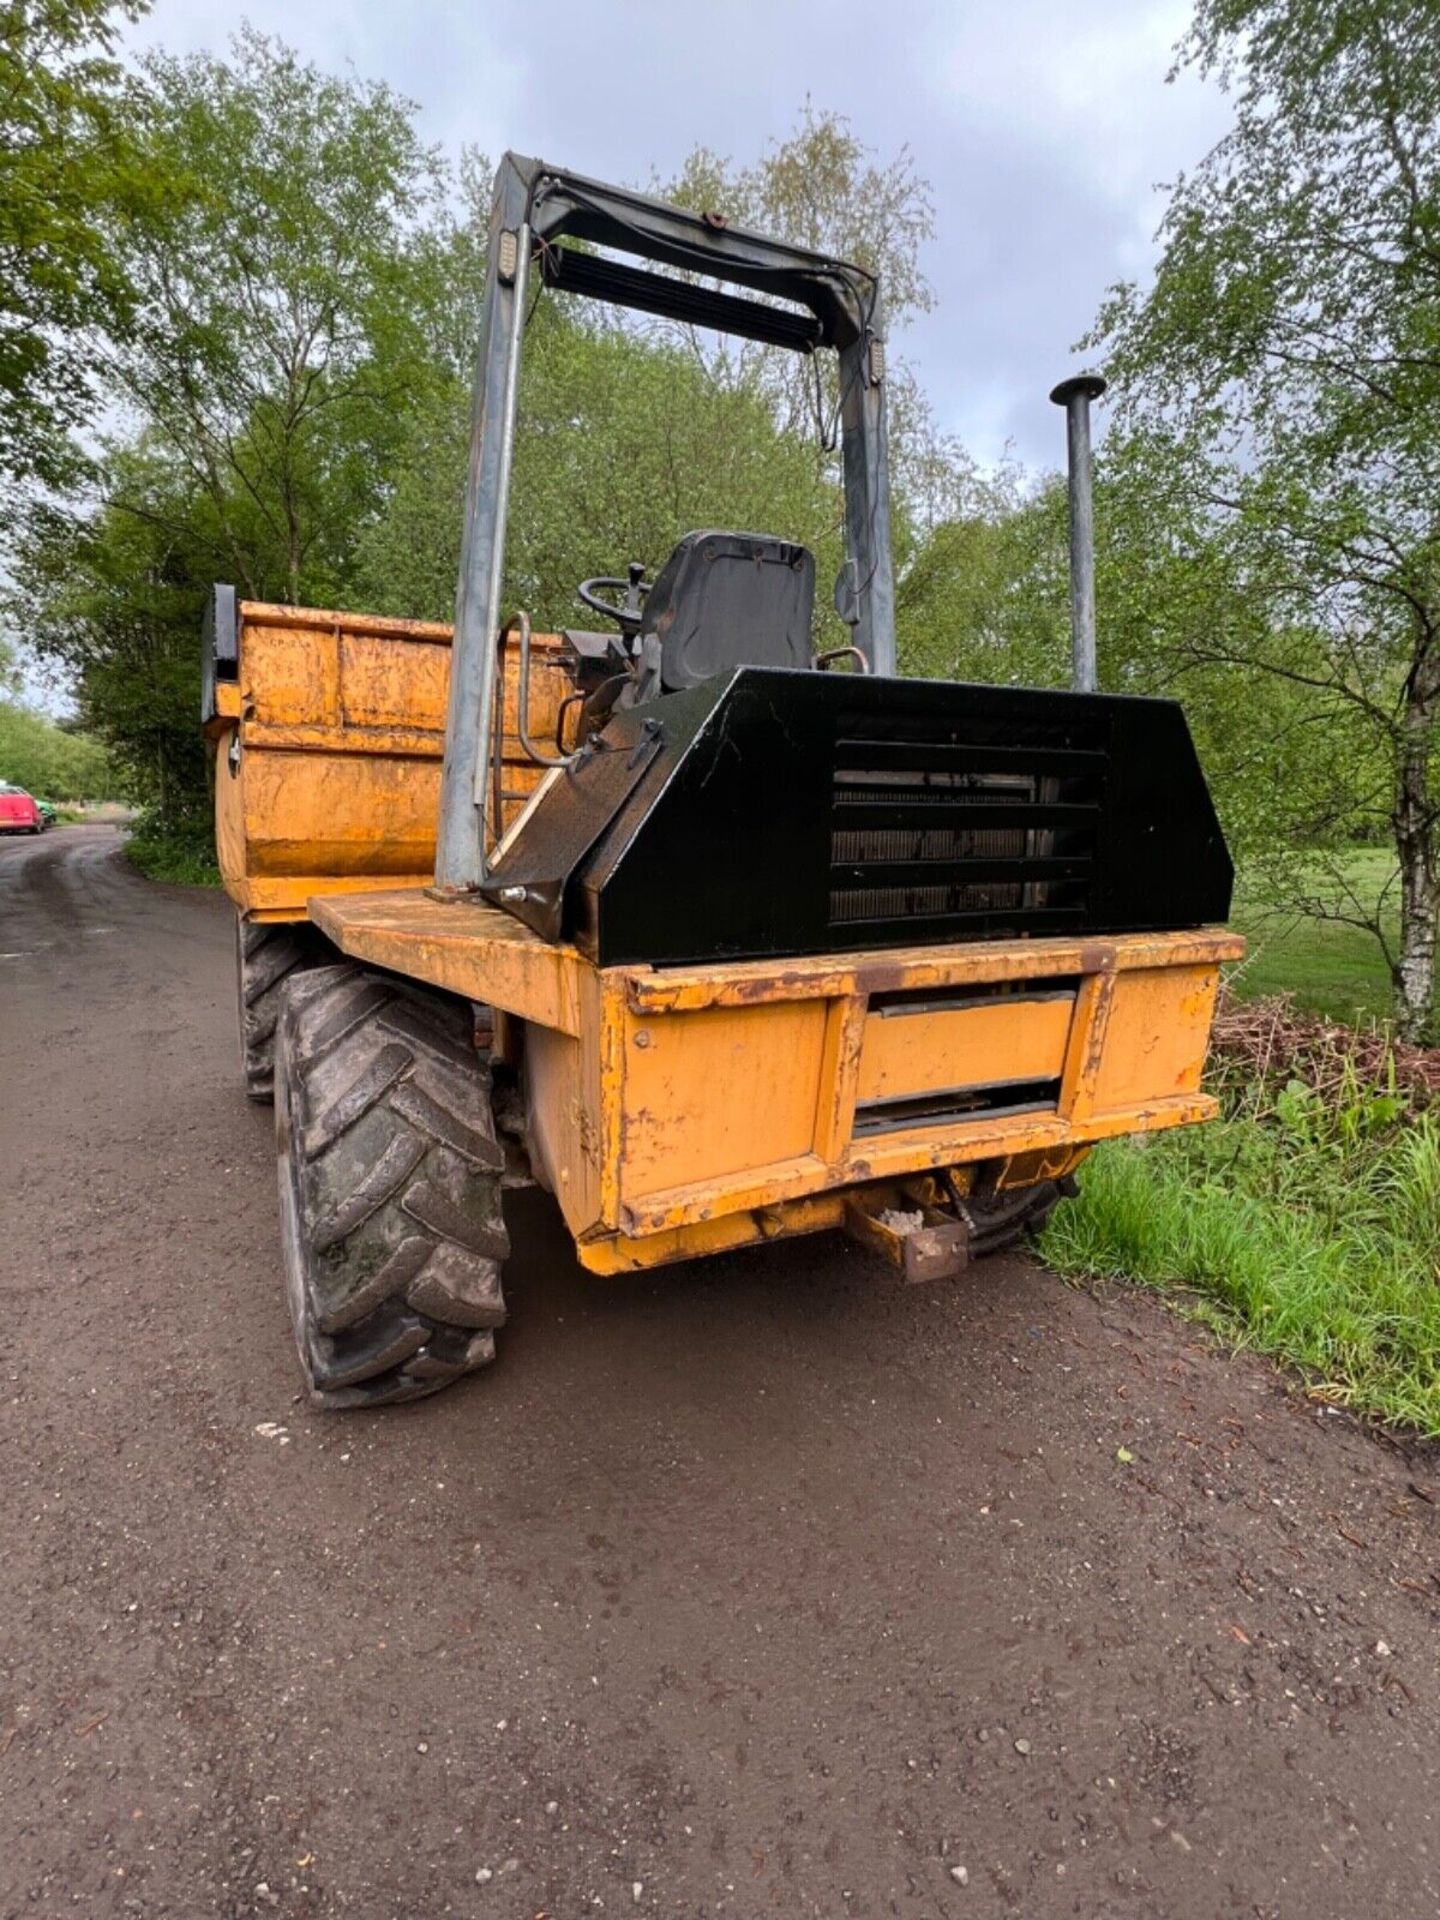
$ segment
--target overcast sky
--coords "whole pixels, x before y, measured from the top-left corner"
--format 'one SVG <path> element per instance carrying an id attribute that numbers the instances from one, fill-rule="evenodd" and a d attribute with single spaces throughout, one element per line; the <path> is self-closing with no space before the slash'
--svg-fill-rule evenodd
<path id="1" fill-rule="evenodd" d="M 1015 0 L 715 0 L 524 0 L 249 0 L 243 16 L 321 64 L 383 79 L 419 103 L 423 133 L 452 153 L 471 142 L 493 156 L 510 146 L 612 181 L 644 183 L 653 168 L 668 174 L 697 143 L 745 163 L 790 129 L 805 100 L 848 115 L 861 138 L 886 160 L 907 143 L 934 192 L 938 231 L 928 264 L 937 306 L 904 339 L 941 421 L 987 463 L 1011 448 L 1029 465 L 1062 463 L 1064 434 L 1047 390 L 1077 363 L 1070 352 L 1112 281 L 1145 274 L 1163 201 L 1155 188 L 1198 160 L 1226 125 L 1224 98 L 1190 78 L 1168 87 L 1163 80 L 1189 8 L 1178 0 Z M 176 51 L 223 50 L 239 16 L 231 0 L 158 0 L 131 39 Z"/>

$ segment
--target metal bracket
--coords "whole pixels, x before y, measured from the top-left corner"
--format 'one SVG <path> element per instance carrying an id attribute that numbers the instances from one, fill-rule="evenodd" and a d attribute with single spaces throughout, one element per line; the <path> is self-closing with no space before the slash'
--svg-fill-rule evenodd
<path id="1" fill-rule="evenodd" d="M 931 1206 L 911 1201 L 901 1191 L 870 1189 L 847 1196 L 844 1221 L 845 1232 L 868 1250 L 879 1255 L 910 1284 L 953 1278 L 965 1270 L 969 1262 L 970 1229 L 968 1223 Z"/>

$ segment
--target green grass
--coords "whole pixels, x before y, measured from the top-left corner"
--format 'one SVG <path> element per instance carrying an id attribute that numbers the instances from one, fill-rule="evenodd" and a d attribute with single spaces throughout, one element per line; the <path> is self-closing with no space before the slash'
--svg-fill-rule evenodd
<path id="1" fill-rule="evenodd" d="M 1245 1077 L 1249 1064 L 1232 1056 L 1211 1068 L 1224 1117 L 1208 1126 L 1109 1143 L 1092 1153 L 1081 1175 L 1081 1198 L 1058 1210 L 1041 1244 L 1049 1264 L 1071 1277 L 1125 1279 L 1155 1287 L 1228 1338 L 1299 1368 L 1315 1395 L 1403 1429 L 1440 1438 L 1440 1111 L 1409 1113 L 1389 1084 L 1363 1085 L 1342 1032 L 1326 1058 L 1299 1069 L 1317 1081 L 1261 1084 Z M 1377 941 L 1360 929 L 1272 912 L 1241 882 L 1233 920 L 1252 942 L 1249 957 L 1230 975 L 1230 988 L 1240 999 L 1289 992 L 1299 1005 L 1348 1026 L 1384 1019 L 1392 1010 L 1390 981 Z M 1393 869 L 1391 853 L 1364 848 L 1346 857 L 1345 879 L 1366 902 L 1375 902 Z M 1337 1092 L 1337 1064 L 1352 1059 Z"/>
<path id="2" fill-rule="evenodd" d="M 1103 1145 L 1085 1163 L 1079 1199 L 1059 1209 L 1041 1243 L 1046 1261 L 1068 1277 L 1129 1279 L 1159 1288 L 1233 1340 L 1279 1358 L 1302 1370 L 1318 1397 L 1430 1437 L 1440 1432 L 1440 1117 L 1403 1117 L 1388 1092 L 1354 1088 L 1334 1101 L 1292 1085 L 1274 1097 L 1238 1082 L 1222 1090 L 1227 1115 L 1209 1126 Z"/>
<path id="3" fill-rule="evenodd" d="M 1392 1006 L 1391 985 L 1382 952 L 1372 936 L 1357 928 L 1268 911 L 1240 879 L 1233 921 L 1250 942 L 1250 953 L 1231 978 L 1231 990 L 1244 999 L 1284 992 L 1294 993 L 1298 1005 L 1347 1023 L 1388 1016 Z M 1358 849 L 1345 858 L 1347 878 L 1365 900 L 1373 902 L 1394 869 L 1394 855 L 1385 849 Z"/>

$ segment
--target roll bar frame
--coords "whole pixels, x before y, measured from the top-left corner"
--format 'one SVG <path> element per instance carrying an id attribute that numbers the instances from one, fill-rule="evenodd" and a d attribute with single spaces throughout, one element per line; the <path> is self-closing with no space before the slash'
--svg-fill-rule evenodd
<path id="1" fill-rule="evenodd" d="M 878 282 L 862 268 L 730 226 L 722 216 L 689 211 L 509 152 L 496 172 L 482 307 L 438 826 L 435 891 L 443 897 L 465 897 L 486 878 L 491 835 L 487 821 L 497 649 L 527 285 L 533 271 L 553 287 L 807 353 L 826 348 L 839 354 L 845 519 L 845 567 L 836 600 L 872 673 L 894 675 L 896 667 L 885 402 L 884 338 Z M 616 251 L 788 301 L 787 309 L 617 262 L 592 248 Z"/>

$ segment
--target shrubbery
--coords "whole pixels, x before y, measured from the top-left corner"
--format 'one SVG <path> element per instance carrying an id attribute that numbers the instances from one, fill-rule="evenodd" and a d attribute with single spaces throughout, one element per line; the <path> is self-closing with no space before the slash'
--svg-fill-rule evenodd
<path id="1" fill-rule="evenodd" d="M 138 817 L 126 842 L 126 853 L 131 862 L 150 879 L 173 884 L 217 886 L 221 883 L 209 813 L 177 821 L 160 819 L 153 811 L 146 811 Z"/>

